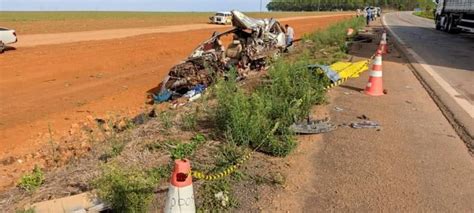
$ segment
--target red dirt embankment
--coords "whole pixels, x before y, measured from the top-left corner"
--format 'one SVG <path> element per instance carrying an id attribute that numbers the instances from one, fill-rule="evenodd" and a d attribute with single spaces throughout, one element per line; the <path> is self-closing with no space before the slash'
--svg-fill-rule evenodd
<path id="1" fill-rule="evenodd" d="M 20 175 L 39 161 L 25 159 L 4 163 L 3 159 L 33 153 L 44 146 L 48 146 L 48 127 L 52 130 L 55 140 L 68 132 L 75 123 L 85 121 L 88 116 L 97 117 L 112 113 L 119 114 L 134 114 L 144 107 L 145 95 L 146 91 L 156 86 L 171 67 L 189 54 L 200 42 L 209 37 L 215 29 L 182 32 L 151 34 L 119 39 L 83 42 L 23 48 L 7 52 L 0 57 L 0 98 L 1 102 L 0 115 L 0 171 L 0 188 L 13 185 Z M 285 22 L 293 26 L 298 36 L 321 28 L 348 17 L 348 15 L 341 16 L 293 20 Z"/>

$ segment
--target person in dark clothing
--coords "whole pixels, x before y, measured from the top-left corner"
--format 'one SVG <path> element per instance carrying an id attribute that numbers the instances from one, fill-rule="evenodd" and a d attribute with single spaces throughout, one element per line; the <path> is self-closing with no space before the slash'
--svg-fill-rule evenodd
<path id="1" fill-rule="evenodd" d="M 367 16 L 366 17 L 366 24 L 369 25 L 371 20 L 372 20 L 372 18 L 373 14 L 371 9 L 369 8 L 367 8 L 366 11 Z"/>

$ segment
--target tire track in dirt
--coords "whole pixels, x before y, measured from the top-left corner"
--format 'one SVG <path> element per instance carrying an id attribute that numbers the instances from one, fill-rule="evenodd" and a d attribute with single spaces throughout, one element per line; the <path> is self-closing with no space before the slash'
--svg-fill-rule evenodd
<path id="1" fill-rule="evenodd" d="M 156 33 L 172 33 L 208 29 L 230 29 L 230 26 L 203 24 L 188 24 L 186 25 L 180 25 L 156 27 L 138 28 L 116 29 L 102 30 L 78 32 L 57 33 L 47 34 L 39 34 L 25 35 L 23 36 L 19 35 L 19 42 L 12 46 L 19 47 L 29 47 L 43 45 L 60 44 L 85 41 L 92 41 L 112 39 L 117 39 Z M 334 14 L 330 15 L 322 15 L 314 16 L 281 18 L 280 21 L 292 21 L 308 19 L 334 17 L 341 16 L 341 14 Z M 353 14 L 345 14 L 349 16 Z"/>

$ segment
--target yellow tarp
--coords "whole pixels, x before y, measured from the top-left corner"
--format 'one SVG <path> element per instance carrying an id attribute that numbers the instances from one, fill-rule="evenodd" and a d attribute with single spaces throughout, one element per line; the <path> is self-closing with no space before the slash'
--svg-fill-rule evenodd
<path id="1" fill-rule="evenodd" d="M 340 78 L 354 78 L 359 77 L 359 74 L 367 70 L 368 70 L 368 62 L 366 61 L 360 61 L 355 63 L 347 62 L 337 62 L 331 65 L 330 66 L 331 69 L 337 72 Z"/>

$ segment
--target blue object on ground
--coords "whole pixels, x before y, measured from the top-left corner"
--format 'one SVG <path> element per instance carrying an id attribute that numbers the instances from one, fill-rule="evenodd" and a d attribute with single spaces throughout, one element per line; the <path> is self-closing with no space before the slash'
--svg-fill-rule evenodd
<path id="1" fill-rule="evenodd" d="M 157 103 L 161 103 L 167 101 L 171 98 L 172 94 L 172 92 L 168 89 L 167 89 L 163 91 L 158 94 L 159 95 L 152 94 L 154 102 Z"/>
<path id="2" fill-rule="evenodd" d="M 199 84 L 195 86 L 190 90 L 194 90 L 196 95 L 197 94 L 198 94 L 203 92 L 206 88 L 204 85 L 200 84 Z"/>
<path id="3" fill-rule="evenodd" d="M 204 85 L 200 84 L 197 85 L 191 88 L 192 89 L 188 91 L 184 96 L 190 98 L 198 94 L 202 93 L 205 89 L 206 87 Z"/>
<path id="4" fill-rule="evenodd" d="M 330 68 L 330 66 L 315 64 L 313 65 L 308 65 L 308 68 L 311 69 L 320 68 L 332 82 L 335 82 L 339 80 L 340 78 L 339 74 Z"/>

